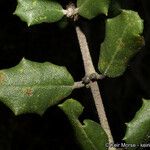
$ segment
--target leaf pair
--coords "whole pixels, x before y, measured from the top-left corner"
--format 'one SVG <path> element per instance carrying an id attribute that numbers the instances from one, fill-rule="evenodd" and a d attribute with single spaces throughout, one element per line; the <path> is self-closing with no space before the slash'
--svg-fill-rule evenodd
<path id="1" fill-rule="evenodd" d="M 57 66 L 48 62 L 42 63 L 33 62 L 25 59 L 23 59 L 18 65 L 9 69 L 5 69 L 0 71 L 0 100 L 7 106 L 17 115 L 24 113 L 36 113 L 42 115 L 48 107 L 58 103 L 60 101 L 65 97 L 67 97 L 72 91 L 74 82 L 72 77 L 66 69 L 67 68 Z M 58 106 L 65 112 L 72 124 L 77 138 L 80 142 L 83 149 L 88 150 L 106 150 L 105 143 L 108 143 L 107 135 L 100 126 L 99 124 L 91 120 L 85 120 L 83 125 L 79 122 L 78 117 L 83 111 L 83 106 L 78 102 L 72 99 L 71 99 Z"/>
<path id="2" fill-rule="evenodd" d="M 72 91 L 74 82 L 72 77 L 67 70 L 63 67 L 57 66 L 48 62 L 42 63 L 33 62 L 25 59 L 23 59 L 18 65 L 9 69 L 5 69 L 0 71 L 0 100 L 7 106 L 17 115 L 24 113 L 36 113 L 42 115 L 48 107 L 49 107 L 60 102 L 63 98 L 68 96 Z M 105 143 L 108 143 L 107 135 L 100 126 L 99 124 L 91 120 L 85 120 L 83 125 L 79 122 L 78 117 L 83 111 L 83 106 L 78 102 L 72 99 L 71 99 L 58 106 L 65 112 L 72 124 L 77 138 L 81 143 L 82 148 L 86 150 L 106 150 Z"/>
<path id="3" fill-rule="evenodd" d="M 64 10 L 60 4 L 57 1 L 53 0 L 18 0 L 18 4 L 14 14 L 18 15 L 23 21 L 27 22 L 28 26 L 38 24 L 45 22 L 49 23 L 56 22 L 62 19 L 64 15 L 65 15 Z M 110 0 L 78 0 L 77 2 L 77 6 L 78 14 L 88 19 L 91 19 L 102 13 L 107 15 L 109 6 Z"/>

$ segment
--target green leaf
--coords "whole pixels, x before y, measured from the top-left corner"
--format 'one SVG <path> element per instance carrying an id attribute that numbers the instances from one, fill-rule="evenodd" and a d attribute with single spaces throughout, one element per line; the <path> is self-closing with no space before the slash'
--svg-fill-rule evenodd
<path id="1" fill-rule="evenodd" d="M 15 14 L 20 17 L 23 21 L 27 22 L 28 26 L 42 23 L 44 22 L 49 23 L 56 22 L 62 18 L 64 16 L 63 9 L 60 4 L 56 2 L 53 0 L 18 0 L 18 4 L 16 9 L 14 13 Z"/>
<path id="2" fill-rule="evenodd" d="M 25 59 L 23 59 L 18 65 L 9 69 L 5 69 L 0 71 L 0 100 L 5 104 L 17 115 L 24 113 L 37 113 L 41 115 L 44 113 L 44 112 L 48 107 L 58 103 L 59 102 L 64 98 L 68 96 L 72 91 L 72 86 L 74 83 L 72 76 L 69 74 L 65 67 L 60 67 L 48 62 L 42 63 L 33 62 Z"/>
<path id="3" fill-rule="evenodd" d="M 83 17 L 88 18 L 86 19 L 91 19 L 99 15 L 99 14 L 103 14 L 107 15 L 110 2 L 110 0 L 77 0 L 77 5 L 79 14 Z"/>
<path id="4" fill-rule="evenodd" d="M 136 114 L 133 120 L 125 125 L 127 125 L 126 135 L 125 133 L 125 135 L 124 139 L 126 143 L 131 144 L 138 144 L 145 143 L 150 141 L 150 101 L 148 100 L 143 100 L 143 104 L 139 111 Z M 136 149 L 134 148 L 129 148 L 132 149 Z M 139 146 L 141 147 L 140 144 Z"/>
<path id="5" fill-rule="evenodd" d="M 101 46 L 100 56 L 98 66 L 101 73 L 106 76 L 111 77 L 115 77 L 119 76 L 123 74 L 128 64 L 128 62 L 139 50 L 144 44 L 144 40 L 142 36 L 140 36 L 143 30 L 143 22 L 141 18 L 139 16 L 137 12 L 126 10 L 122 10 L 121 14 L 114 18 L 106 20 L 106 32 L 105 39 Z"/>
<path id="6" fill-rule="evenodd" d="M 88 119 L 84 120 L 83 125 L 78 119 L 78 118 L 81 114 L 83 111 L 83 107 L 78 101 L 71 99 L 69 99 L 62 104 L 58 105 L 64 112 L 68 117 L 73 127 L 75 135 L 83 150 L 105 150 L 107 149 L 105 145 L 107 142 L 108 144 L 108 139 L 106 134 L 104 131 L 100 126 L 101 125 L 93 121 Z"/>

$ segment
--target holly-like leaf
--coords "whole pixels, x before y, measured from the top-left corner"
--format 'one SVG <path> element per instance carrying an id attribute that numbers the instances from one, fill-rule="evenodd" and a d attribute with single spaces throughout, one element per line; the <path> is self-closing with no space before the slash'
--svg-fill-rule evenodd
<path id="1" fill-rule="evenodd" d="M 143 147 L 139 145 L 141 144 L 142 143 L 147 144 L 145 143 L 150 141 L 150 101 L 148 100 L 143 100 L 143 104 L 139 111 L 136 114 L 134 118 L 131 122 L 127 123 L 126 122 L 127 128 L 126 133 L 124 139 L 127 144 L 135 144 L 140 146 L 139 147 Z M 131 147 L 133 148 L 128 148 L 131 149 L 136 149 L 137 147 Z"/>
<path id="2" fill-rule="evenodd" d="M 58 105 L 60 109 L 62 109 L 64 112 L 68 117 L 73 127 L 75 135 L 83 150 L 105 150 L 107 149 L 105 145 L 107 142 L 108 144 L 108 139 L 106 134 L 102 128 L 99 126 L 101 125 L 93 121 L 88 119 L 84 120 L 83 125 L 78 119 L 78 118 L 81 114 L 83 111 L 83 107 L 78 101 L 71 99 L 70 99 L 61 104 Z"/>
<path id="3" fill-rule="evenodd" d="M 99 15 L 99 14 L 103 14 L 107 15 L 110 2 L 110 0 L 77 0 L 77 5 L 79 14 L 83 17 L 88 18 L 86 19 L 91 19 Z"/>
<path id="4" fill-rule="evenodd" d="M 101 48 L 99 62 L 98 66 L 101 73 L 106 76 L 111 77 L 115 77 L 119 76 L 123 74 L 128 64 L 128 62 L 139 50 L 144 44 L 144 40 L 142 36 L 139 35 L 143 32 L 143 22 L 141 18 L 139 16 L 137 12 L 126 10 L 122 10 L 121 14 L 114 18 L 106 20 L 106 32 L 105 39 L 101 46 Z"/>
<path id="5" fill-rule="evenodd" d="M 49 23 L 56 22 L 61 19 L 64 15 L 62 6 L 60 4 L 53 0 L 18 0 L 18 4 L 16 9 L 14 13 L 15 14 L 20 17 L 23 21 L 27 22 L 28 26 L 42 23 L 44 22 Z"/>
<path id="6" fill-rule="evenodd" d="M 5 104 L 17 115 L 24 113 L 37 113 L 41 115 L 42 115 L 47 108 L 53 105 L 58 103 L 61 100 L 69 95 L 72 91 L 72 86 L 74 82 L 72 77 L 66 69 L 65 67 L 60 67 L 48 62 L 42 63 L 34 62 L 24 59 L 18 64 L 18 65 L 9 69 L 5 69 L 0 71 L 0 100 Z"/>

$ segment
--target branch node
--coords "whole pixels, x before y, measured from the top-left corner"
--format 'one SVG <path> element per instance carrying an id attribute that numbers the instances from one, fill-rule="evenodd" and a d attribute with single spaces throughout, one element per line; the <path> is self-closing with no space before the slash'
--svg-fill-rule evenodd
<path id="1" fill-rule="evenodd" d="M 67 5 L 67 9 L 65 10 L 63 10 L 64 15 L 67 15 L 65 16 L 74 20 L 74 21 L 78 20 L 78 7 L 77 9 L 73 3 L 69 3 L 71 4 Z"/>
<path id="2" fill-rule="evenodd" d="M 82 79 L 84 85 L 85 84 L 86 85 L 90 83 L 90 79 L 89 76 L 85 75 Z"/>

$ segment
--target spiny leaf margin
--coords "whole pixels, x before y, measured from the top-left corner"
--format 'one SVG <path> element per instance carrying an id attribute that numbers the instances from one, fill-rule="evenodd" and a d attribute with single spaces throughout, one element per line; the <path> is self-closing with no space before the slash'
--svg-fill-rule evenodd
<path id="1" fill-rule="evenodd" d="M 90 19 L 88 20 L 92 19 L 97 16 L 101 14 L 105 14 L 106 15 L 108 14 L 108 10 L 110 2 L 110 0 L 77 0 L 77 6 L 79 15 L 80 15 L 85 18 Z"/>
<path id="2" fill-rule="evenodd" d="M 104 42 L 101 45 L 98 67 L 99 71 L 104 75 L 110 77 L 117 77 L 122 75 L 126 69 L 129 61 L 139 50 L 144 44 L 144 38 L 139 34 L 142 34 L 143 30 L 143 21 L 138 14 L 139 13 L 129 10 L 122 10 L 121 14 L 116 17 L 109 19 L 107 19 L 106 24 L 106 30 Z"/>
<path id="3" fill-rule="evenodd" d="M 44 22 L 47 23 L 51 23 L 56 22 L 60 20 L 61 20 L 64 15 L 62 6 L 58 3 L 56 1 L 50 0 L 17 0 L 18 2 L 18 4 L 14 13 L 15 15 L 19 16 L 21 20 L 27 22 L 28 26 L 29 26 L 42 23 Z"/>
<path id="4" fill-rule="evenodd" d="M 63 104 L 59 104 L 58 106 L 68 117 L 73 127 L 76 139 L 78 140 L 78 142 L 83 150 L 107 150 L 105 144 L 108 143 L 108 138 L 104 130 L 99 126 L 101 125 L 91 120 L 87 119 L 86 118 L 83 122 L 83 125 L 78 119 L 81 114 L 82 114 L 84 107 L 77 101 L 73 99 L 67 99 Z"/>
<path id="5" fill-rule="evenodd" d="M 52 106 L 56 104 L 69 95 L 70 95 L 73 89 L 74 81 L 72 77 L 65 67 L 61 67 L 48 62 L 42 63 L 41 63 L 30 61 L 26 59 L 22 59 L 22 61 L 16 66 L 9 69 L 4 69 L 0 71 L 0 100 L 7 106 L 16 114 L 14 115 L 18 115 L 26 113 L 36 113 L 40 115 L 42 115 L 48 107 Z"/>
<path id="6" fill-rule="evenodd" d="M 122 139 L 128 144 L 133 144 L 133 143 L 138 145 L 139 144 L 143 143 L 146 144 L 146 141 L 147 143 L 149 139 L 150 141 L 150 100 L 147 100 L 143 99 L 143 104 L 139 111 L 136 114 L 132 120 L 128 123 L 126 123 L 127 128 L 126 131 L 125 137 Z M 131 149 L 136 149 L 136 147 L 134 148 L 128 148 Z"/>

